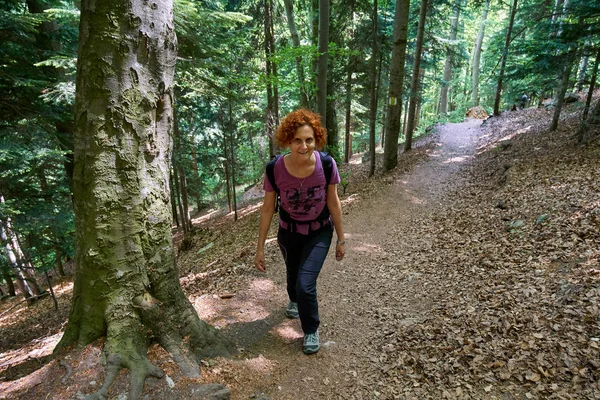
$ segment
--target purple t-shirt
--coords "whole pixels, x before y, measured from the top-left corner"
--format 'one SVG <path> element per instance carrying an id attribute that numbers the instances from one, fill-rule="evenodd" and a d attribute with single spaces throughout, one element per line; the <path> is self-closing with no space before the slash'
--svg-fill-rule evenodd
<path id="1" fill-rule="evenodd" d="M 274 171 L 275 181 L 280 190 L 281 206 L 290 214 L 291 218 L 297 221 L 314 221 L 323 210 L 326 205 L 326 198 L 327 192 L 326 181 L 319 151 L 315 151 L 316 159 L 315 169 L 312 174 L 305 178 L 301 179 L 290 174 L 285 166 L 284 157 L 279 157 L 275 164 Z M 332 159 L 332 172 L 329 184 L 340 184 L 340 177 L 335 160 Z M 310 232 L 308 224 L 298 224 L 295 232 L 306 235 Z M 273 192 L 274 189 L 265 173 L 263 189 L 268 192 Z M 310 223 L 313 230 L 319 229 L 321 224 L 317 221 Z M 284 229 L 288 229 L 288 224 L 280 219 L 279 224 Z"/>

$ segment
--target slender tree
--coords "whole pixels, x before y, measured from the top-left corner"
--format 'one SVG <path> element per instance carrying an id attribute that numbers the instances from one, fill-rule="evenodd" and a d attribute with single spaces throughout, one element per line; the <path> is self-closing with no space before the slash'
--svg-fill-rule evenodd
<path id="1" fill-rule="evenodd" d="M 479 28 L 474 47 L 473 54 L 473 61 L 472 84 L 472 106 L 479 106 L 479 82 L 480 64 L 483 44 L 483 40 L 485 35 L 485 30 L 490 3 L 490 0 L 485 0 L 483 9 Z"/>
<path id="2" fill-rule="evenodd" d="M 378 97 L 376 88 L 377 76 L 378 44 L 378 1 L 374 0 L 372 18 L 372 52 L 370 64 L 370 69 L 369 73 L 370 77 L 370 100 L 369 133 L 369 146 L 370 164 L 369 177 L 373 176 L 375 172 L 376 158 L 376 130 L 377 108 L 377 101 Z"/>
<path id="3" fill-rule="evenodd" d="M 408 20 L 410 0 L 397 0 L 396 4 L 390 73 L 390 83 L 388 97 L 388 107 L 386 123 L 387 129 L 386 129 L 384 153 L 384 170 L 391 170 L 397 165 L 398 155 L 398 143 L 400 131 L 402 106 L 402 95 L 408 28 Z"/>
<path id="4" fill-rule="evenodd" d="M 594 91 L 597 78 L 598 71 L 600 60 L 600 46 L 599 44 L 592 73 L 590 84 L 586 98 L 586 101 L 583 113 L 582 114 L 582 122 L 586 120 L 589 110 Z"/>
<path id="5" fill-rule="evenodd" d="M 413 132 L 416 126 L 416 111 L 420 96 L 420 82 L 421 60 L 424 36 L 424 29 L 428 6 L 428 0 L 422 0 L 420 5 L 419 22 L 417 33 L 417 37 L 412 74 L 410 98 L 407 115 L 406 133 L 405 140 L 404 151 L 409 151 L 412 146 L 412 140 Z"/>
<path id="6" fill-rule="evenodd" d="M 304 69 L 302 65 L 302 58 L 297 54 L 295 58 L 296 69 L 298 77 L 299 94 L 301 107 L 305 108 L 309 108 L 309 104 Z M 293 0 L 284 0 L 284 4 L 286 13 L 288 26 L 292 40 L 293 47 L 297 50 L 300 48 L 300 40 L 295 21 L 294 13 Z"/>
<path id="7" fill-rule="evenodd" d="M 322 123 L 326 124 L 327 118 L 327 77 L 328 55 L 329 33 L 329 0 L 319 0 L 319 18 L 318 49 L 319 53 L 318 62 L 317 85 L 317 110 L 320 115 Z"/>
<path id="8" fill-rule="evenodd" d="M 497 85 L 493 112 L 495 116 L 500 115 L 500 104 L 502 89 L 502 87 L 508 53 L 509 46 L 511 42 L 511 38 L 517 7 L 518 0 L 513 0 L 513 4 L 511 10 L 509 24 L 507 28 L 505 43 L 502 54 L 501 59 L 501 64 L 498 79 Z"/>
<path id="9" fill-rule="evenodd" d="M 586 99 L 586 103 L 582 115 L 582 119 L 578 133 L 578 143 L 584 143 L 586 139 L 585 134 L 589 127 L 589 123 L 594 124 L 594 119 L 598 118 L 597 113 L 599 112 L 595 112 L 596 116 L 592 118 L 588 121 L 588 115 L 594 91 L 597 78 L 599 64 L 600 62 L 600 46 L 596 55 L 596 59 L 593 68 L 591 80 Z M 600 104 L 600 101 L 599 101 L 596 108 L 600 107 L 598 104 Z"/>
<path id="10" fill-rule="evenodd" d="M 439 115 L 446 116 L 448 112 L 448 94 L 450 82 L 452 78 L 452 66 L 455 42 L 456 40 L 462 0 L 455 0 L 449 40 L 450 42 L 446 51 L 446 58 L 442 84 L 440 91 L 440 108 Z"/>
<path id="11" fill-rule="evenodd" d="M 264 37 L 265 56 L 266 80 L 267 99 L 266 122 L 266 128 L 267 136 L 269 139 L 269 148 L 270 158 L 273 158 L 275 154 L 274 133 L 277 125 L 275 107 L 275 95 L 273 85 L 273 80 L 274 76 L 273 71 L 273 63 L 272 59 L 275 49 L 272 47 L 274 42 L 272 35 L 273 30 L 272 25 L 272 17 L 271 0 L 264 0 Z"/>
<path id="12" fill-rule="evenodd" d="M 106 374 L 104 382 L 95 397 L 104 398 L 121 368 L 128 368 L 131 376 L 129 399 L 140 399 L 145 377 L 164 374 L 147 359 L 147 347 L 151 337 L 165 348 L 187 377 L 197 378 L 200 374 L 198 357 L 228 354 L 227 343 L 218 330 L 201 321 L 180 287 L 172 246 L 169 180 L 174 93 L 173 86 L 176 40 L 173 22 L 173 7 L 171 0 L 156 0 L 151 4 L 142 0 L 97 2 L 86 0 L 81 3 L 81 19 L 77 68 L 74 191 L 76 223 L 76 270 L 71 312 L 66 330 L 56 350 L 71 344 L 86 345 L 105 335 Z"/>

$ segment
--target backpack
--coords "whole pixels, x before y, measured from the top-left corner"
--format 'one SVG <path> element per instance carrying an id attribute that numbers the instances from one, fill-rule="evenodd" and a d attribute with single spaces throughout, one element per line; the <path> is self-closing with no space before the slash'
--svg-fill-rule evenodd
<path id="1" fill-rule="evenodd" d="M 323 210 L 315 220 L 311 221 L 297 221 L 293 219 L 287 211 L 280 206 L 281 202 L 280 191 L 275 181 L 274 168 L 277 161 L 282 155 L 277 155 L 266 165 L 266 175 L 271 185 L 275 189 L 276 195 L 276 201 L 275 212 L 279 212 L 280 219 L 288 224 L 288 230 L 295 233 L 297 225 L 309 225 L 309 234 L 311 231 L 311 222 L 318 221 L 322 227 L 329 219 L 330 213 L 326 204 Z M 333 158 L 325 152 L 319 152 L 326 182 L 326 188 L 327 188 L 331 179 L 333 168 Z"/>

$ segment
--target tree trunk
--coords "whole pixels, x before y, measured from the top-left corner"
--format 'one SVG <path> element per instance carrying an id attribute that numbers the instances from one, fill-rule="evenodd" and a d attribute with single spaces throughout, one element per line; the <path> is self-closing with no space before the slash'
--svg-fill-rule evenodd
<path id="1" fill-rule="evenodd" d="M 56 267 L 58 272 L 61 277 L 65 277 L 66 275 L 64 270 L 64 266 L 62 260 L 62 252 L 58 241 L 55 237 L 54 245 L 55 255 Z"/>
<path id="2" fill-rule="evenodd" d="M 352 76 L 354 72 L 356 63 L 356 56 L 352 55 L 348 55 L 348 60 L 346 74 L 346 88 L 345 92 L 346 96 L 345 103 L 345 129 L 344 152 L 344 162 L 348 163 L 352 155 L 351 140 L 351 130 L 352 114 L 351 110 L 352 100 Z M 349 7 L 349 15 L 350 25 L 348 32 L 349 42 L 354 39 L 354 12 L 355 2 L 351 1 Z"/>
<path id="3" fill-rule="evenodd" d="M 181 215 L 181 225 L 185 235 L 188 231 L 188 227 L 185 215 L 185 213 L 181 193 L 181 182 L 179 176 L 177 165 L 173 165 L 172 174 L 174 179 L 175 187 L 175 191 L 179 212 L 180 217 Z"/>
<path id="4" fill-rule="evenodd" d="M 13 282 L 12 278 L 8 264 L 2 263 L 0 266 L 2 276 L 7 286 L 7 289 L 9 296 L 14 297 L 16 296 L 15 288 Z"/>
<path id="5" fill-rule="evenodd" d="M 128 368 L 131 376 L 129 399 L 140 399 L 145 378 L 149 376 L 162 377 L 162 371 L 148 361 L 147 350 L 150 339 L 156 340 L 171 355 L 186 377 L 199 378 L 199 357 L 228 354 L 227 341 L 218 330 L 202 322 L 181 288 L 174 260 L 171 230 L 170 194 L 168 185 L 173 124 L 173 81 L 176 41 L 171 0 L 157 0 L 150 4 L 142 0 L 96 2 L 84 0 L 81 5 L 79 48 L 77 63 L 74 193 L 76 224 L 76 271 L 71 312 L 66 329 L 57 349 L 76 343 L 82 347 L 105 335 L 106 379 L 96 395 L 104 397 L 121 368 Z"/>
<path id="6" fill-rule="evenodd" d="M 421 96 L 425 74 L 425 69 L 421 68 L 419 72 L 419 87 L 418 91 L 419 95 L 417 99 L 417 108 L 415 114 L 415 118 L 414 125 L 415 129 L 419 126 L 422 115 L 422 96 Z M 412 136 L 413 134 L 411 132 L 411 143 L 412 141 Z M 413 132 L 414 134 L 414 129 Z M 412 143 L 411 146 L 412 148 Z"/>
<path id="7" fill-rule="evenodd" d="M 576 87 L 577 92 L 581 92 L 584 84 L 588 66 L 590 51 L 590 45 L 589 41 L 585 44 L 579 65 L 577 78 Z"/>
<path id="8" fill-rule="evenodd" d="M 351 112 L 352 96 L 352 76 L 354 69 L 354 63 L 355 57 L 349 54 L 348 59 L 346 85 L 345 119 L 345 135 L 344 158 L 344 162 L 348 163 L 351 156 L 352 156 L 351 141 L 351 120 L 352 116 Z"/>
<path id="9" fill-rule="evenodd" d="M 298 76 L 298 81 L 300 102 L 300 106 L 304 108 L 309 108 L 309 103 L 305 79 L 304 69 L 302 65 L 302 58 L 298 55 L 295 57 L 296 69 Z M 293 47 L 297 50 L 300 48 L 300 42 L 294 16 L 293 0 L 284 0 L 288 26 L 292 40 Z"/>
<path id="10" fill-rule="evenodd" d="M 337 158 L 340 153 L 339 150 L 339 133 L 337 120 L 336 103 L 336 98 L 326 98 L 326 119 L 325 126 L 327 130 L 327 146 L 329 151 Z M 334 78 L 332 74 L 328 74 L 327 83 L 327 93 L 336 93 L 338 88 L 335 88 Z"/>
<path id="11" fill-rule="evenodd" d="M 171 204 L 172 210 L 172 217 L 175 222 L 178 229 L 179 231 L 180 225 L 177 209 L 177 203 L 175 195 L 176 191 L 172 172 L 170 171 L 169 177 L 170 187 Z"/>
<path id="12" fill-rule="evenodd" d="M 597 78 L 599 64 L 600 62 L 600 47 L 599 45 L 593 70 L 591 80 L 587 95 L 586 102 L 582 116 L 582 125 L 586 121 L 594 91 Z"/>
<path id="13" fill-rule="evenodd" d="M 275 142 L 274 144 L 276 124 L 273 84 L 273 75 L 272 58 L 274 50 L 271 46 L 273 42 L 272 37 L 272 14 L 270 9 L 271 1 L 269 0 L 264 0 L 265 20 L 265 25 L 264 29 L 265 35 L 265 39 L 264 43 L 266 60 L 265 59 L 266 77 L 267 103 L 266 118 L 266 131 L 269 142 L 269 148 L 270 158 L 273 158 L 275 154 Z"/>
<path id="14" fill-rule="evenodd" d="M 378 1 L 374 0 L 373 6 L 372 23 L 372 54 L 370 64 L 370 93 L 369 134 L 369 144 L 370 164 L 369 177 L 373 176 L 375 172 L 376 158 L 376 129 L 377 107 L 377 92 L 376 88 L 377 76 L 378 42 Z"/>
<path id="15" fill-rule="evenodd" d="M 327 121 L 327 86 L 328 82 L 327 77 L 329 32 L 329 0 L 319 0 L 319 23 L 318 46 L 319 55 L 318 60 L 317 87 L 317 110 L 320 115 L 322 123 L 326 125 Z"/>
<path id="16" fill-rule="evenodd" d="M 409 151 L 412 147 L 412 140 L 413 132 L 416 126 L 416 110 L 420 95 L 420 80 L 421 60 L 424 36 L 424 28 L 428 6 L 428 0 L 422 0 L 420 8 L 419 21 L 414 61 L 412 75 L 410 98 L 406 127 L 406 131 L 404 151 Z"/>
<path id="17" fill-rule="evenodd" d="M 561 83 L 557 95 L 555 108 L 551 124 L 550 131 L 554 131 L 557 129 L 559 120 L 563 105 L 565 96 L 569 86 L 569 80 L 574 60 L 571 59 L 567 61 L 566 65 L 563 68 Z"/>
<path id="18" fill-rule="evenodd" d="M 392 56 L 390 70 L 390 83 L 388 99 L 388 107 L 386 123 L 387 127 L 386 129 L 384 155 L 384 170 L 388 171 L 392 169 L 397 165 L 398 155 L 398 142 L 400 130 L 400 122 L 402 107 L 402 95 L 404 74 L 408 27 L 408 19 L 410 0 L 397 0 L 396 4 L 394 29 L 392 49 Z"/>
<path id="19" fill-rule="evenodd" d="M 273 86 L 273 105 L 274 121 L 275 127 L 279 126 L 280 122 L 279 115 L 279 105 L 278 78 L 278 74 L 277 63 L 274 61 L 272 61 L 271 66 L 271 73 L 273 77 L 272 88 Z M 274 55 L 276 50 L 275 43 L 273 13 L 274 8 L 273 4 L 273 0 L 269 0 L 270 23 L 270 27 L 271 31 L 269 36 L 270 44 L 271 54 Z M 275 151 L 279 152 L 276 146 Z"/>
<path id="20" fill-rule="evenodd" d="M 457 34 L 458 22 L 460 15 L 460 9 L 462 0 L 455 0 L 453 19 L 451 24 L 450 41 L 446 53 L 446 57 L 443 80 L 440 92 L 440 116 L 446 116 L 448 112 L 448 97 L 449 85 L 452 78 L 452 62 L 454 53 L 453 49 Z"/>
<path id="21" fill-rule="evenodd" d="M 181 195 L 183 210 L 183 216 L 184 224 L 187 228 L 187 232 L 191 231 L 193 227 L 192 225 L 191 218 L 189 210 L 189 206 L 187 190 L 187 182 L 184 169 L 181 167 L 179 167 L 179 177 L 180 181 Z"/>
<path id="22" fill-rule="evenodd" d="M 503 78 L 505 70 L 507 56 L 508 54 L 508 49 L 510 44 L 512 31 L 514 23 L 516 12 L 518 0 L 513 0 L 513 5 L 512 5 L 509 23 L 507 30 L 506 38 L 501 60 L 501 65 L 498 80 L 495 98 L 493 114 L 496 116 L 500 116 L 500 104 L 502 88 Z"/>
<path id="23" fill-rule="evenodd" d="M 15 277 L 20 291 L 23 295 L 26 300 L 30 303 L 30 299 L 35 295 L 32 289 L 28 283 L 19 264 L 16 256 L 12 247 L 3 221 L 0 221 L 0 242 L 5 249 L 6 258 L 9 264 L 13 271 Z"/>
<path id="24" fill-rule="evenodd" d="M 229 137 L 230 143 L 229 147 L 230 151 L 231 167 L 231 182 L 233 202 L 234 217 L 234 221 L 237 221 L 238 217 L 237 208 L 236 183 L 235 174 L 236 170 L 235 165 L 235 144 L 234 129 L 232 113 L 232 101 L 231 96 L 233 88 L 232 89 L 231 81 L 228 84 L 228 126 Z"/>
<path id="25" fill-rule="evenodd" d="M 35 276 L 34 266 L 24 252 L 17 234 L 12 227 L 11 219 L 8 217 L 0 220 L 2 243 L 6 242 L 6 250 L 10 263 L 19 271 L 15 271 L 17 279 L 23 279 L 25 284 L 23 293 L 29 292 L 33 296 L 37 296 L 43 293 L 40 287 Z M 0 193 L 0 203 L 5 203 L 4 198 Z"/>

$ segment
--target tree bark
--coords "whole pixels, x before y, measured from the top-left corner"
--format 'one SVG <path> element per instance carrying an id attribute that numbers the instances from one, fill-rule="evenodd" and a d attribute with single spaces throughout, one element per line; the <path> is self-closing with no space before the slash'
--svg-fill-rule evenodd
<path id="1" fill-rule="evenodd" d="M 446 116 L 448 112 L 448 97 L 449 85 L 452 78 L 452 64 L 454 52 L 452 48 L 456 39 L 457 34 L 458 22 L 460 15 L 460 9 L 462 0 L 455 0 L 453 19 L 451 24 L 450 41 L 451 42 L 448 46 L 446 53 L 446 58 L 442 84 L 440 92 L 440 116 Z"/>
<path id="2" fill-rule="evenodd" d="M 173 174 L 170 170 L 169 178 L 170 184 L 171 205 L 172 209 L 172 215 L 173 219 L 175 222 L 178 229 L 179 231 L 180 225 L 177 209 L 177 204 L 174 181 Z"/>
<path id="3" fill-rule="evenodd" d="M 370 78 L 370 102 L 369 125 L 369 144 L 370 164 L 369 177 L 373 176 L 375 172 L 376 158 L 376 129 L 377 107 L 377 93 L 376 86 L 377 76 L 378 42 L 378 1 L 374 0 L 372 18 L 372 54 L 370 64 L 370 70 L 369 74 Z"/>
<path id="4" fill-rule="evenodd" d="M 227 342 L 219 331 L 201 321 L 180 287 L 172 246 L 169 177 L 173 127 L 173 82 L 176 43 L 171 0 L 159 0 L 149 3 L 142 0 L 97 2 L 84 0 L 81 6 L 77 68 L 74 192 L 76 224 L 76 271 L 71 312 L 66 330 L 56 350 L 74 343 L 84 346 L 105 335 L 106 378 L 96 397 L 106 397 L 108 390 L 121 368 L 128 368 L 131 376 L 129 399 L 139 399 L 147 376 L 161 377 L 163 372 L 146 358 L 149 339 L 155 339 L 171 355 L 186 377 L 199 378 L 199 357 L 229 353 Z"/>
<path id="5" fill-rule="evenodd" d="M 386 123 L 387 128 L 385 136 L 384 159 L 384 170 L 388 171 L 392 169 L 397 165 L 398 155 L 398 142 L 400 130 L 400 122 L 402 107 L 402 95 L 404 74 L 408 27 L 408 19 L 410 0 L 397 0 L 396 4 L 394 29 L 392 49 L 392 56 L 390 70 L 390 84 L 388 98 L 388 107 Z"/>
<path id="6" fill-rule="evenodd" d="M 297 54 L 295 58 L 296 70 L 298 75 L 298 79 L 300 106 L 304 108 L 309 108 L 309 103 L 305 79 L 304 69 L 302 65 L 302 58 Z M 297 50 L 300 48 L 300 41 L 299 36 L 295 22 L 293 4 L 293 0 L 284 0 L 284 4 L 286 12 L 288 26 L 292 40 L 293 47 Z"/>
<path id="7" fill-rule="evenodd" d="M 16 296 L 15 288 L 8 264 L 2 263 L 0 266 L 2 276 L 7 286 L 7 289 L 9 296 L 14 297 Z"/>
<path id="8" fill-rule="evenodd" d="M 428 0 L 422 0 L 420 8 L 419 21 L 413 68 L 412 73 L 412 77 L 410 99 L 407 118 L 404 151 L 409 151 L 412 147 L 412 140 L 413 132 L 416 126 L 416 119 L 415 115 L 420 96 L 420 80 L 421 60 L 424 36 L 424 28 L 428 6 Z"/>
<path id="9" fill-rule="evenodd" d="M 177 166 L 173 164 L 172 173 L 174 179 L 175 191 L 177 202 L 178 207 L 179 211 L 179 214 L 181 218 L 181 225 L 183 229 L 184 234 L 188 234 L 188 227 L 185 215 L 185 211 L 184 209 L 183 202 L 181 194 L 181 183 Z"/>
<path id="10" fill-rule="evenodd" d="M 275 50 L 271 47 L 273 43 L 272 36 L 272 13 L 270 8 L 271 4 L 271 0 L 264 0 L 265 20 L 264 33 L 265 31 L 265 39 L 264 43 L 265 49 L 265 58 L 267 100 L 266 121 L 266 131 L 269 142 L 269 148 L 270 158 L 273 158 L 275 154 L 275 131 L 277 124 L 276 125 L 275 106 L 275 99 L 273 87 L 273 74 L 272 57 Z"/>
<path id="11" fill-rule="evenodd" d="M 12 269 L 20 291 L 29 304 L 31 299 L 35 295 L 26 278 L 23 273 L 22 269 L 18 262 L 17 258 L 12 247 L 3 221 L 0 221 L 0 242 L 4 249 L 8 263 Z"/>
<path id="12" fill-rule="evenodd" d="M 561 83 L 557 95 L 555 108 L 551 124 L 550 131 L 554 131 L 557 129 L 559 120 L 563 105 L 565 96 L 569 86 L 569 80 L 573 64 L 573 60 L 568 60 L 565 66 L 564 65 L 561 77 Z"/>
<path id="13" fill-rule="evenodd" d="M 187 190 L 187 182 L 184 169 L 181 167 L 179 167 L 179 175 L 180 181 L 181 195 L 183 211 L 183 215 L 184 223 L 187 228 L 187 232 L 191 231 L 193 227 L 192 225 L 191 218 L 189 210 L 189 206 Z"/>
<path id="14" fill-rule="evenodd" d="M 329 31 L 329 0 L 319 0 L 319 23 L 318 46 L 319 55 L 318 60 L 317 87 L 317 110 L 320 115 L 322 123 L 326 126 L 327 118 L 327 78 Z"/>
<path id="15" fill-rule="evenodd" d="M 481 20 L 479 30 L 477 35 L 474 49 L 473 54 L 473 62 L 472 85 L 472 102 L 473 106 L 479 106 L 479 79 L 480 65 L 482 49 L 483 40 L 485 35 L 485 30 L 488 12 L 489 10 L 490 0 L 486 0 L 483 8 Z"/>
<path id="16" fill-rule="evenodd" d="M 579 65 L 578 70 L 577 78 L 576 87 L 577 92 L 581 92 L 584 84 L 588 66 L 590 51 L 590 45 L 589 41 L 585 44 Z"/>
<path id="17" fill-rule="evenodd" d="M 513 0 L 513 5 L 512 5 L 509 23 L 507 30 L 506 38 L 501 60 L 501 65 L 498 80 L 496 92 L 493 112 L 495 116 L 500 116 L 500 104 L 502 88 L 504 72 L 505 72 L 506 61 L 508 53 L 508 49 L 510 44 L 512 31 L 514 23 L 516 12 L 518 0 Z"/>
<path id="18" fill-rule="evenodd" d="M 55 238 L 53 243 L 55 252 L 55 258 L 57 271 L 61 277 L 65 277 L 66 275 L 64 269 L 64 265 L 62 259 L 62 251 L 60 247 L 60 245 L 57 238 Z"/>
<path id="19" fill-rule="evenodd" d="M 593 70 L 591 80 L 587 95 L 586 102 L 582 116 L 582 124 L 586 120 L 589 110 L 594 91 L 597 78 L 599 64 L 600 62 L 600 47 L 599 45 Z"/>
<path id="20" fill-rule="evenodd" d="M 347 68 L 346 87 L 345 117 L 345 134 L 344 157 L 344 162 L 348 163 L 352 155 L 351 140 L 351 122 L 352 116 L 351 112 L 352 98 L 352 75 L 354 71 L 355 57 L 349 54 Z"/>
<path id="21" fill-rule="evenodd" d="M 234 221 L 237 221 L 238 217 L 237 208 L 236 183 L 235 174 L 236 174 L 235 161 L 235 140 L 233 119 L 232 112 L 232 100 L 231 96 L 233 88 L 232 89 L 231 81 L 228 84 L 228 126 L 229 139 L 230 143 L 229 147 L 230 151 L 231 167 L 231 182 L 233 202 L 234 217 Z"/>

